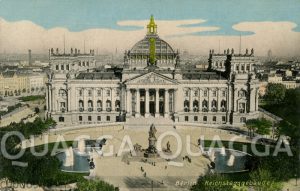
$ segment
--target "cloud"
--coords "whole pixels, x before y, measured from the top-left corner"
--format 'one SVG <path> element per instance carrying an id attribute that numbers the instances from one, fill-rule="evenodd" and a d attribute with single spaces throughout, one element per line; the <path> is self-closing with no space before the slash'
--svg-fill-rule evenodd
<path id="1" fill-rule="evenodd" d="M 68 51 L 71 47 L 81 49 L 83 52 L 84 40 L 86 49 L 94 49 L 101 53 L 114 52 L 116 48 L 121 51 L 131 48 L 134 44 L 145 36 L 148 20 L 128 21 L 120 21 L 116 23 L 123 27 L 133 27 L 136 29 L 130 30 L 122 30 L 101 28 L 84 30 L 79 32 L 71 32 L 65 28 L 54 28 L 47 30 L 40 26 L 28 21 L 9 22 L 0 18 L 0 52 L 4 51 L 9 52 L 25 53 L 29 48 L 35 53 L 47 53 L 48 49 L 53 47 L 63 49 L 63 40 L 65 35 L 66 47 Z M 209 50 L 214 48 L 216 53 L 219 48 L 219 42 L 221 51 L 228 48 L 233 48 L 237 50 L 239 46 L 239 36 L 229 36 L 221 35 L 217 36 L 207 35 L 196 35 L 196 33 L 203 32 L 210 32 L 220 30 L 220 27 L 210 26 L 202 26 L 206 20 L 196 19 L 193 20 L 160 20 L 156 21 L 158 28 L 158 32 L 161 38 L 169 42 L 174 49 L 186 50 L 193 54 L 207 55 Z M 242 49 L 249 48 L 254 48 L 256 55 L 266 55 L 268 50 L 271 49 L 274 55 L 283 56 L 290 56 L 299 55 L 300 51 L 300 33 L 293 31 L 297 24 L 290 22 L 242 22 L 233 26 L 233 29 L 240 31 L 247 31 L 255 33 L 251 35 L 242 36 Z"/>

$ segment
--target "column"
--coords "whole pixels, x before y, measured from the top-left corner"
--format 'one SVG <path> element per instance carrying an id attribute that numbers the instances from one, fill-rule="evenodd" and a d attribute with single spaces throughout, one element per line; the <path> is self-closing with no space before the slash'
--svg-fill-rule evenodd
<path id="1" fill-rule="evenodd" d="M 177 89 L 174 89 L 173 94 L 173 113 L 176 113 L 177 111 L 176 104 L 177 94 L 176 96 L 177 92 Z"/>
<path id="2" fill-rule="evenodd" d="M 208 87 L 207 91 L 208 101 L 207 110 L 210 111 L 211 105 L 211 101 L 210 90 Z"/>
<path id="3" fill-rule="evenodd" d="M 234 89 L 233 96 L 234 96 L 233 98 L 233 102 L 232 105 L 233 103 L 233 108 L 234 112 L 237 112 L 238 110 L 237 100 L 238 94 L 238 90 L 234 85 Z"/>
<path id="4" fill-rule="evenodd" d="M 159 89 L 156 89 L 155 104 L 155 117 L 159 117 Z"/>
<path id="5" fill-rule="evenodd" d="M 192 89 L 190 89 L 189 94 L 189 112 L 193 112 L 193 104 L 192 93 L 193 93 Z"/>
<path id="6" fill-rule="evenodd" d="M 111 107 L 112 111 L 115 111 L 115 93 L 116 89 L 115 88 L 111 88 Z"/>
<path id="7" fill-rule="evenodd" d="M 176 99 L 176 107 L 177 113 L 179 112 L 183 112 L 184 108 L 184 96 L 183 98 L 184 93 L 182 88 L 180 87 L 179 87 L 176 92 L 176 97 L 175 95 Z"/>
<path id="8" fill-rule="evenodd" d="M 48 112 L 49 110 L 49 94 L 48 96 L 49 92 L 49 88 L 47 84 L 46 85 L 46 107 Z M 46 112 L 46 114 L 47 114 L 47 113 Z"/>
<path id="9" fill-rule="evenodd" d="M 165 89 L 165 96 L 164 109 L 165 109 L 164 114 L 165 118 L 168 118 L 169 116 L 169 90 L 167 89 Z"/>
<path id="10" fill-rule="evenodd" d="M 106 88 L 102 88 L 101 92 L 102 94 L 102 111 L 106 112 L 106 99 L 104 98 L 104 94 L 106 94 L 105 89 Z"/>
<path id="11" fill-rule="evenodd" d="M 257 87 L 256 87 L 255 96 L 255 111 L 258 111 L 259 98 L 258 100 L 259 97 L 258 92 L 259 92 L 259 88 Z"/>
<path id="12" fill-rule="evenodd" d="M 227 100 L 226 98 L 227 102 L 227 111 L 231 112 L 232 110 L 232 88 L 229 83 L 227 91 L 227 96 L 226 94 Z"/>
<path id="13" fill-rule="evenodd" d="M 71 110 L 71 88 L 69 87 L 67 87 L 67 111 L 70 112 Z"/>
<path id="14" fill-rule="evenodd" d="M 136 89 L 136 113 L 135 117 L 140 117 L 140 90 L 138 89 Z"/>
<path id="15" fill-rule="evenodd" d="M 126 117 L 130 117 L 131 115 L 131 101 L 132 97 L 131 99 L 131 93 L 130 89 L 126 89 L 126 108 L 127 112 L 126 113 Z"/>
<path id="16" fill-rule="evenodd" d="M 149 89 L 145 89 L 145 110 L 146 108 L 145 113 L 145 117 L 149 117 Z"/>
<path id="17" fill-rule="evenodd" d="M 220 97 L 221 91 L 218 87 L 217 89 L 217 110 L 219 113 L 221 106 L 221 102 Z"/>
<path id="18" fill-rule="evenodd" d="M 97 89 L 96 88 L 92 88 L 93 98 L 92 97 L 93 105 L 92 104 L 93 111 L 97 111 L 97 102 L 96 97 Z"/>
<path id="19" fill-rule="evenodd" d="M 202 107 L 201 94 L 202 91 L 199 87 L 198 92 L 199 90 L 198 101 L 198 108 L 199 112 L 202 111 Z"/>
<path id="20" fill-rule="evenodd" d="M 56 94 L 56 90 L 55 92 L 56 88 L 54 86 L 52 89 L 52 109 L 55 113 L 57 110 L 56 105 L 57 101 L 56 96 L 57 98 Z"/>
<path id="21" fill-rule="evenodd" d="M 50 113 L 52 110 L 52 90 L 50 85 L 49 84 L 48 89 L 49 99 L 48 108 L 47 108 Z"/>

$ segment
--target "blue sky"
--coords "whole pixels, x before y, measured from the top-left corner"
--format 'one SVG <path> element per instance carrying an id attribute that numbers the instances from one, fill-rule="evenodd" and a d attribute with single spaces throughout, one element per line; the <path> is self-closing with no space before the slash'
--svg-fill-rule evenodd
<path id="1" fill-rule="evenodd" d="M 263 21 L 290 21 L 299 25 L 293 30 L 299 32 L 300 30 L 300 0 L 211 0 L 50 0 L 0 0 L 0 16 L 8 21 L 12 21 L 29 20 L 48 29 L 56 27 L 63 27 L 67 28 L 71 31 L 81 31 L 93 28 L 106 28 L 124 30 L 133 30 L 137 27 L 118 26 L 116 22 L 126 20 L 143 20 L 148 19 L 151 14 L 154 14 L 155 18 L 161 20 L 203 19 L 208 21 L 199 25 L 204 26 L 213 26 L 220 27 L 220 30 L 213 32 L 202 32 L 197 35 L 236 35 L 241 33 L 232 29 L 233 25 L 241 22 L 250 21 L 258 22 Z M 246 32 L 242 34 L 250 34 Z"/>

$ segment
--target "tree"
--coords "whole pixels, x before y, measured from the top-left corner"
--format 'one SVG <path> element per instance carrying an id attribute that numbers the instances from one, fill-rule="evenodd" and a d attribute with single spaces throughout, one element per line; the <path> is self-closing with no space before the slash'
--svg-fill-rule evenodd
<path id="1" fill-rule="evenodd" d="M 254 136 L 254 132 L 255 132 L 262 135 L 266 135 L 270 134 L 270 131 L 272 126 L 272 122 L 264 118 L 260 118 L 262 119 L 253 119 L 247 120 L 246 125 L 249 131 L 250 131 L 250 138 L 251 136 L 251 135 Z M 252 134 L 251 133 L 252 130 Z"/>
<path id="2" fill-rule="evenodd" d="M 279 124 L 277 130 L 279 135 L 285 135 L 289 137 L 290 138 L 290 142 L 291 146 L 295 146 L 299 145 L 300 135 L 300 128 L 289 122 L 285 120 L 282 120 Z"/>
<path id="3" fill-rule="evenodd" d="M 265 94 L 265 99 L 276 104 L 277 104 L 283 101 L 285 97 L 286 89 L 284 85 L 282 84 L 278 84 L 270 83 L 267 85 L 266 96 Z"/>
<path id="4" fill-rule="evenodd" d="M 251 180 L 256 183 L 253 187 L 255 191 L 275 191 L 282 190 L 283 186 L 283 184 L 282 183 L 277 181 L 273 178 L 271 173 L 267 170 L 263 169 L 258 169 L 258 170 L 252 172 L 250 175 Z"/>
<path id="5" fill-rule="evenodd" d="M 100 191 L 98 190 L 105 191 L 116 191 L 117 189 L 113 188 L 115 187 L 103 181 L 99 180 L 83 180 L 85 181 L 77 182 L 77 191 Z"/>

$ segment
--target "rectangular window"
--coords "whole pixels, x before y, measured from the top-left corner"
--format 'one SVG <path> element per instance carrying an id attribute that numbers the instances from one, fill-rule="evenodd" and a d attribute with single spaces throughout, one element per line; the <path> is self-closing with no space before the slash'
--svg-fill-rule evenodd
<path id="1" fill-rule="evenodd" d="M 59 122 L 64 122 L 64 117 L 59 117 Z"/>
<path id="2" fill-rule="evenodd" d="M 92 121 L 92 116 L 88 116 L 88 121 Z"/>
<path id="3" fill-rule="evenodd" d="M 239 71 L 239 66 L 237 64 L 236 69 L 236 71 Z"/>
<path id="4" fill-rule="evenodd" d="M 97 95 L 100 96 L 101 96 L 101 90 L 97 90 Z"/>
<path id="5" fill-rule="evenodd" d="M 207 97 L 208 91 L 206 90 L 204 90 L 204 96 Z"/>
<path id="6" fill-rule="evenodd" d="M 79 90 L 79 96 L 82 96 L 83 94 L 83 90 Z"/>
<path id="7" fill-rule="evenodd" d="M 64 65 L 61 65 L 61 70 L 64 70 Z"/>
<path id="8" fill-rule="evenodd" d="M 217 120 L 216 116 L 213 116 L 213 121 L 216 122 L 216 118 Z"/>
<path id="9" fill-rule="evenodd" d="M 224 116 L 222 116 L 222 121 L 225 122 L 226 121 L 226 117 Z"/>
<path id="10" fill-rule="evenodd" d="M 206 122 L 207 122 L 207 116 L 203 116 L 203 121 Z"/>
<path id="11" fill-rule="evenodd" d="M 196 90 L 195 89 L 194 94 L 195 97 L 198 96 L 198 91 Z"/>
<path id="12" fill-rule="evenodd" d="M 82 116 L 79 116 L 79 121 L 82 121 Z"/>
<path id="13" fill-rule="evenodd" d="M 110 116 L 107 116 L 106 119 L 106 121 L 110 121 Z"/>
<path id="14" fill-rule="evenodd" d="M 194 121 L 198 121 L 198 116 L 194 116 Z"/>
<path id="15" fill-rule="evenodd" d="M 247 72 L 248 71 L 250 71 L 250 66 L 248 64 L 246 67 Z"/>
<path id="16" fill-rule="evenodd" d="M 59 70 L 59 65 L 56 65 L 56 70 Z"/>
<path id="17" fill-rule="evenodd" d="M 188 116 L 185 116 L 185 120 L 186 122 L 190 120 L 189 119 Z"/>
<path id="18" fill-rule="evenodd" d="M 222 96 L 225 97 L 226 95 L 226 91 L 222 91 Z"/>
<path id="19" fill-rule="evenodd" d="M 92 90 L 88 90 L 88 96 L 92 96 Z"/>
<path id="20" fill-rule="evenodd" d="M 241 69 L 243 72 L 244 70 L 244 66 L 242 64 Z"/>
<path id="21" fill-rule="evenodd" d="M 189 95 L 189 91 L 187 89 L 185 92 L 185 96 L 188 97 Z"/>
<path id="22" fill-rule="evenodd" d="M 214 89 L 213 94 L 213 96 L 216 97 L 216 91 Z"/>
<path id="23" fill-rule="evenodd" d="M 101 121 L 101 116 L 97 116 L 97 121 Z"/>
<path id="24" fill-rule="evenodd" d="M 107 96 L 110 96 L 110 90 L 107 90 L 106 93 Z"/>

